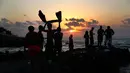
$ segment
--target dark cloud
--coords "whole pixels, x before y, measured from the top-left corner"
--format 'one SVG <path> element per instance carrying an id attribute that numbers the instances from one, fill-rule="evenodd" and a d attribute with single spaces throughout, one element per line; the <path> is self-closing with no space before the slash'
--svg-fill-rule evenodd
<path id="1" fill-rule="evenodd" d="M 90 24 L 98 24 L 99 22 L 97 20 L 93 19 L 92 18 Z"/>
<path id="2" fill-rule="evenodd" d="M 41 21 L 34 21 L 37 23 L 41 25 L 44 23 Z"/>
<path id="3" fill-rule="evenodd" d="M 78 19 L 74 18 L 67 19 L 68 18 L 64 19 L 68 22 L 64 24 L 69 27 L 68 28 L 68 29 L 72 29 L 72 26 L 77 27 L 84 27 L 82 28 L 89 27 L 94 27 L 98 26 L 98 22 L 99 23 L 97 20 L 93 19 L 92 19 L 89 21 L 84 21 L 86 20 L 82 18 Z M 81 30 L 80 28 L 79 31 L 85 30 L 83 29 Z"/>
<path id="4" fill-rule="evenodd" d="M 70 21 L 77 22 L 84 22 L 86 21 L 82 18 L 78 19 L 74 18 L 67 19 L 66 17 L 66 21 Z"/>
<path id="5" fill-rule="evenodd" d="M 63 33 L 65 31 L 73 30 L 74 29 L 70 27 L 66 29 L 62 29 Z"/>
<path id="6" fill-rule="evenodd" d="M 84 28 L 84 24 L 76 22 L 72 21 L 74 22 L 69 22 L 64 24 L 69 27 L 74 26 L 74 27 L 79 26 L 83 26 Z"/>
<path id="7" fill-rule="evenodd" d="M 130 25 L 126 25 L 123 24 L 119 26 L 122 27 L 129 28 L 130 26 Z"/>
<path id="8" fill-rule="evenodd" d="M 125 24 L 130 24 L 130 18 L 126 18 L 128 19 L 124 19 Z"/>
<path id="9" fill-rule="evenodd" d="M 88 22 L 87 21 L 88 25 L 96 25 L 100 22 L 96 21 L 98 20 L 92 19 Z"/>
<path id="10" fill-rule="evenodd" d="M 26 21 L 27 23 L 33 25 L 34 23 L 30 21 Z"/>
<path id="11" fill-rule="evenodd" d="M 130 27 L 130 18 L 127 18 L 121 21 L 123 24 L 122 23 L 121 27 Z"/>
<path id="12" fill-rule="evenodd" d="M 28 31 L 28 26 L 32 25 L 32 26 L 36 27 L 36 31 L 37 30 L 37 26 L 42 24 L 42 22 L 40 21 L 30 21 L 20 22 L 16 22 L 14 23 L 5 18 L 2 18 L 0 22 L 0 27 L 4 27 L 5 29 L 9 30 L 14 34 L 20 36 L 25 36 L 25 35 Z"/>

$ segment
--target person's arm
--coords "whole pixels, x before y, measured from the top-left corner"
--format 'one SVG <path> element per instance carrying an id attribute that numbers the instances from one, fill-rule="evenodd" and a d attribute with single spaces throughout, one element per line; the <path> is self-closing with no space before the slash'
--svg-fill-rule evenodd
<path id="1" fill-rule="evenodd" d="M 84 35 L 84 38 L 86 38 L 86 32 Z"/>
<path id="2" fill-rule="evenodd" d="M 46 21 L 50 23 L 59 22 L 59 20 L 49 20 L 51 21 Z"/>
<path id="3" fill-rule="evenodd" d="M 46 23 L 43 28 L 44 33 L 45 32 L 48 32 L 48 30 L 45 30 L 45 28 L 47 24 L 48 23 Z"/>
<path id="4" fill-rule="evenodd" d="M 61 21 L 57 20 L 49 20 L 51 21 L 46 21 L 50 23 L 58 22 L 59 23 L 58 27 L 62 28 L 61 27 L 60 25 Z"/>
<path id="5" fill-rule="evenodd" d="M 24 39 L 24 48 L 27 48 L 28 42 L 28 35 L 27 33 Z"/>
<path id="6" fill-rule="evenodd" d="M 116 34 L 115 33 L 112 29 L 112 35 Z"/>
<path id="7" fill-rule="evenodd" d="M 99 34 L 99 30 L 98 29 L 97 34 Z"/>
<path id="8" fill-rule="evenodd" d="M 54 34 L 57 30 L 58 29 L 56 29 L 51 30 L 53 31 Z"/>

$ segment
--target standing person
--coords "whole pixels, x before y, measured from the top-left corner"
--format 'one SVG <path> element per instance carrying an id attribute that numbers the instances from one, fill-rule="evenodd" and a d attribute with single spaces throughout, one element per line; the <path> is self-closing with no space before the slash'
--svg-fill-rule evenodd
<path id="1" fill-rule="evenodd" d="M 73 37 L 72 33 L 69 37 L 69 50 L 72 51 L 73 51 L 74 46 L 73 41 Z"/>
<path id="2" fill-rule="evenodd" d="M 33 26 L 29 26 L 28 28 L 29 32 L 26 34 L 25 39 L 25 47 L 28 48 L 29 52 L 29 55 L 35 55 L 38 51 L 39 53 L 39 51 L 41 47 L 39 45 L 39 38 L 37 32 L 34 31 L 35 28 Z M 34 46 L 36 46 L 40 48 L 35 48 L 33 49 L 29 47 L 31 47 Z M 35 51 L 34 52 L 34 50 L 35 50 Z"/>
<path id="3" fill-rule="evenodd" d="M 45 50 L 46 54 L 48 60 L 51 60 L 53 58 L 54 50 L 54 43 L 53 42 L 54 34 L 56 31 L 57 30 L 52 30 L 52 24 L 50 23 L 46 23 L 43 28 L 43 31 L 46 32 L 47 32 L 47 42 Z M 48 30 L 45 30 L 46 24 L 48 28 Z"/>
<path id="4" fill-rule="evenodd" d="M 62 28 L 58 27 L 56 32 L 54 34 L 55 46 L 56 53 L 58 50 L 58 55 L 60 55 L 62 48 L 62 44 L 63 32 L 62 34 L 61 29 Z"/>
<path id="5" fill-rule="evenodd" d="M 87 48 L 89 44 L 89 35 L 87 30 L 84 35 L 85 41 L 85 48 Z"/>
<path id="6" fill-rule="evenodd" d="M 93 38 L 94 32 L 93 34 L 94 27 L 92 27 L 90 31 L 90 45 L 93 46 L 94 44 L 94 36 Z"/>
<path id="7" fill-rule="evenodd" d="M 97 35 L 98 41 L 98 46 L 102 46 L 101 45 L 103 41 L 104 29 L 103 31 L 102 27 L 101 25 L 97 32 L 98 36 Z"/>
<path id="8" fill-rule="evenodd" d="M 110 46 L 112 45 L 112 37 L 114 34 L 113 28 L 112 30 L 110 26 L 107 26 L 107 29 L 105 31 L 105 43 L 104 43 L 106 47 L 107 42 L 109 47 Z"/>
<path id="9" fill-rule="evenodd" d="M 39 39 L 40 37 L 39 44 L 40 48 L 41 46 L 41 52 L 43 49 L 44 41 L 44 37 L 42 33 L 43 29 L 43 26 L 40 25 L 38 28 L 39 29 L 38 33 Z"/>
<path id="10" fill-rule="evenodd" d="M 25 47 L 28 48 L 28 54 L 31 61 L 31 66 L 34 73 L 40 73 L 40 60 L 39 55 L 41 46 L 40 48 L 39 43 L 39 38 L 37 33 L 35 32 L 34 31 L 34 27 L 33 26 L 29 26 L 28 29 L 30 31 L 26 34 L 25 39 Z"/>

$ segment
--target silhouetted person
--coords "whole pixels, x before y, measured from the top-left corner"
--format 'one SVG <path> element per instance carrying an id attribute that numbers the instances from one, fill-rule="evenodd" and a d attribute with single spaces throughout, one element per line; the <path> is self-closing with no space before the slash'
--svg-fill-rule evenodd
<path id="1" fill-rule="evenodd" d="M 34 32 L 34 27 L 33 26 L 29 26 L 28 28 L 29 32 L 26 34 L 25 39 L 25 45 L 27 48 L 31 45 L 38 45 L 39 41 L 39 38 L 37 32 Z"/>
<path id="2" fill-rule="evenodd" d="M 69 37 L 69 51 L 73 51 L 74 46 L 73 41 L 73 36 L 72 33 Z"/>
<path id="3" fill-rule="evenodd" d="M 47 21 L 45 16 L 42 12 L 40 9 L 38 14 L 41 20 L 45 23 L 46 23 L 44 26 L 43 31 L 46 32 L 47 32 L 47 39 L 46 50 L 45 48 L 46 55 L 49 61 L 51 61 L 53 57 L 54 50 L 52 49 L 54 49 L 54 45 L 53 41 L 54 37 L 54 32 L 55 34 L 56 30 L 52 30 L 52 23 L 55 22 L 59 22 L 59 28 L 60 26 L 60 22 L 62 21 L 61 17 L 62 19 L 61 11 L 57 12 L 56 11 L 56 15 L 58 19 L 59 20 L 55 19 L 57 20 L 53 20 Z M 46 24 L 48 28 L 48 30 L 45 30 Z"/>
<path id="4" fill-rule="evenodd" d="M 40 25 L 38 28 L 39 28 L 38 35 L 40 39 L 39 42 L 39 46 L 41 47 L 41 51 L 42 51 L 44 42 L 44 37 L 42 33 L 43 29 L 43 26 Z"/>
<path id="5" fill-rule="evenodd" d="M 87 48 L 89 44 L 89 35 L 87 30 L 84 35 L 85 41 L 85 48 Z"/>
<path id="6" fill-rule="evenodd" d="M 98 46 L 102 46 L 101 45 L 103 41 L 104 31 L 102 28 L 102 27 L 101 25 L 97 32 L 98 36 L 97 35 L 98 41 Z"/>
<path id="7" fill-rule="evenodd" d="M 28 52 L 30 60 L 31 60 L 31 64 L 33 72 L 35 73 L 39 73 L 40 69 L 39 71 L 40 67 L 39 69 L 40 65 L 39 67 L 40 63 L 39 65 L 40 62 L 38 61 L 40 61 L 38 55 L 40 52 L 39 39 L 38 35 L 35 31 L 34 33 L 34 27 L 33 26 L 29 26 L 28 28 L 29 32 L 26 34 L 25 39 L 25 47 L 28 48 Z"/>
<path id="8" fill-rule="evenodd" d="M 61 29 L 62 28 L 58 27 L 56 32 L 54 34 L 55 45 L 55 49 L 58 53 L 58 55 L 60 55 L 62 48 L 62 44 L 63 32 L 62 34 Z"/>
<path id="9" fill-rule="evenodd" d="M 94 36 L 93 38 L 94 32 L 93 34 L 94 27 L 92 27 L 90 31 L 90 45 L 93 46 L 94 44 Z"/>
<path id="10" fill-rule="evenodd" d="M 54 32 L 56 32 L 56 30 L 52 30 L 52 24 L 51 23 L 47 23 L 47 24 L 44 25 L 43 30 L 45 32 L 47 32 L 47 42 L 45 50 L 46 54 L 48 59 L 51 60 L 54 53 L 54 45 L 53 40 L 54 36 Z M 45 30 L 46 25 L 47 25 L 48 29 L 49 30 Z"/>
<path id="11" fill-rule="evenodd" d="M 112 37 L 114 34 L 113 28 L 112 30 L 109 25 L 108 27 L 107 25 L 107 29 L 105 31 L 105 44 L 104 42 L 105 46 L 106 46 L 108 42 L 108 46 L 111 46 L 112 44 Z"/>

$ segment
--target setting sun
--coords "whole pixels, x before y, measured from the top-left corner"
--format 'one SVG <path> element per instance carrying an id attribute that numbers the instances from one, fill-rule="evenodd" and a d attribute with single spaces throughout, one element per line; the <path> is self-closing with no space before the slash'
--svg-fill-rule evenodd
<path id="1" fill-rule="evenodd" d="M 71 30 L 68 32 L 72 33 L 77 31 L 76 30 Z"/>

